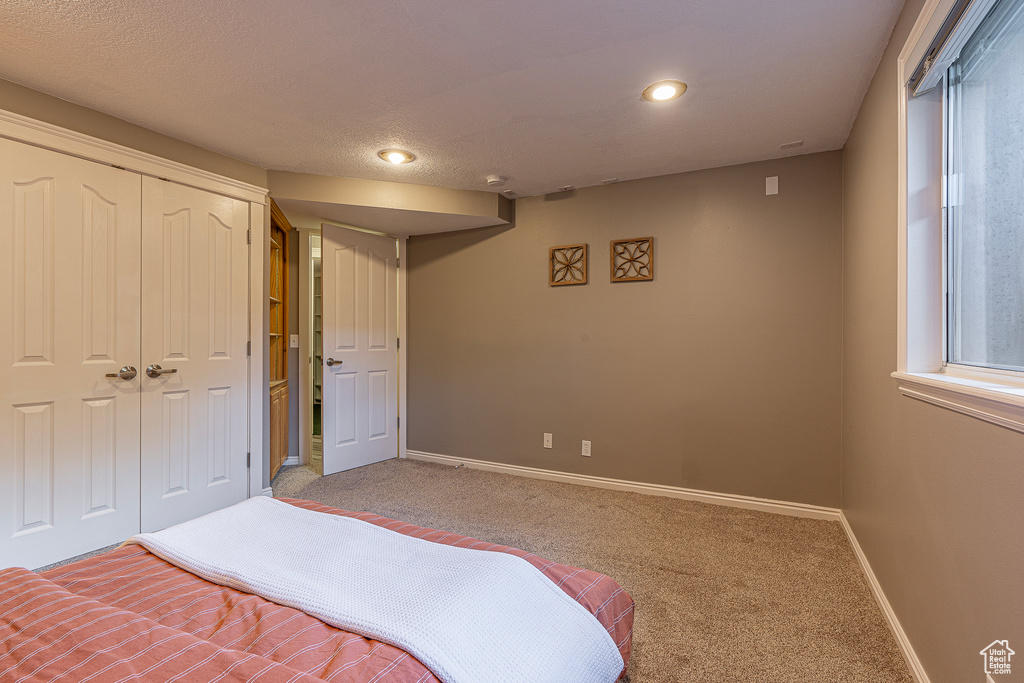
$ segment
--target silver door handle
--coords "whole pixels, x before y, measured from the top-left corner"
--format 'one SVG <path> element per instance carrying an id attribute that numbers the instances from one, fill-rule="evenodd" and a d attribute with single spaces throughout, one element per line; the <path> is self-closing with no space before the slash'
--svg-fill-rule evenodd
<path id="1" fill-rule="evenodd" d="M 135 378 L 137 374 L 137 370 L 133 366 L 127 365 L 120 369 L 117 373 L 108 373 L 104 376 L 108 378 L 116 378 L 124 380 L 131 380 Z"/>
<path id="2" fill-rule="evenodd" d="M 160 365 L 156 364 L 152 364 L 146 368 L 146 374 L 151 378 L 157 378 L 165 374 L 170 374 L 177 373 L 177 369 L 162 369 Z"/>
<path id="3" fill-rule="evenodd" d="M 337 361 L 332 358 L 328 358 L 325 363 L 328 367 L 332 367 L 335 365 L 340 365 L 344 362 L 342 361 Z"/>

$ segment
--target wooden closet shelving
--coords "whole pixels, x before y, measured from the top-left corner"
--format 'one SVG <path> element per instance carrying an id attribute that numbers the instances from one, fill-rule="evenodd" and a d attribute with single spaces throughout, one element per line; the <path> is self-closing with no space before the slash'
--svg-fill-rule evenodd
<path id="1" fill-rule="evenodd" d="M 271 479 L 275 476 L 288 456 L 289 430 L 288 345 L 289 338 L 288 319 L 288 284 L 289 276 L 288 232 L 293 228 L 275 202 L 271 198 L 271 240 L 269 257 L 270 267 L 269 292 L 269 338 L 268 342 L 270 371 L 269 376 L 270 430 L 270 461 Z"/>

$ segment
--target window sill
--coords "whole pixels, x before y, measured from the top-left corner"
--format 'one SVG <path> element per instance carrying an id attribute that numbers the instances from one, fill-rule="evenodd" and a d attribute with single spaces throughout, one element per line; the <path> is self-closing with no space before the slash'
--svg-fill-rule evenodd
<path id="1" fill-rule="evenodd" d="M 897 380 L 898 389 L 903 395 L 920 400 L 1020 432 L 1024 432 L 1024 387 L 950 375 L 942 373 L 917 373 L 895 372 L 891 376 Z"/>

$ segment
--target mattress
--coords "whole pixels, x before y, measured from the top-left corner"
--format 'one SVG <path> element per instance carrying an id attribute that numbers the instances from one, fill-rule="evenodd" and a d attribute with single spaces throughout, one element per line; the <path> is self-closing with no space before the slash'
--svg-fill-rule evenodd
<path id="1" fill-rule="evenodd" d="M 42 576 L 52 591 L 64 591 L 87 604 L 94 611 L 111 608 L 144 630 L 170 629 L 180 635 L 180 642 L 194 654 L 178 660 L 178 665 L 199 665 L 201 660 L 235 662 L 234 672 L 242 676 L 223 680 L 290 680 L 307 680 L 386 683 L 428 683 L 438 679 L 411 655 L 395 647 L 334 628 L 309 615 L 233 589 L 213 584 L 159 559 L 139 546 L 125 546 L 109 553 L 35 575 L 25 572 L 28 577 Z M 596 572 L 551 562 L 525 551 L 454 534 L 421 527 L 367 513 L 349 512 L 307 501 L 281 499 L 296 506 L 325 513 L 352 517 L 396 532 L 437 543 L 516 555 L 531 564 L 596 617 L 612 638 L 627 666 L 629 661 L 634 607 L 632 598 L 613 579 Z M 29 662 L 17 659 L 36 649 L 29 644 L 11 653 L 10 648 L 0 649 L 0 672 L 13 665 L 26 682 L 52 679 L 31 673 L 42 654 Z M 197 670 L 181 680 L 215 680 Z M 0 605 L 0 630 L 8 623 L 4 607 Z M 0 602 L 10 596 L 0 585 Z M 41 637 L 56 639 L 54 629 Z M 168 676 L 156 675 L 151 680 L 166 680 Z M 257 677 L 248 674 L 266 669 Z M 48 590 L 37 585 L 31 590 Z M 17 576 L 4 578 L 18 582 Z"/>

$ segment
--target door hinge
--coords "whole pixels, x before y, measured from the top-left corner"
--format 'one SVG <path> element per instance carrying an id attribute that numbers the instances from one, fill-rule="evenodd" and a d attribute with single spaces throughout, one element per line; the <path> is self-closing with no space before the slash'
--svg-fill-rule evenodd
<path id="1" fill-rule="evenodd" d="M 397 258 L 396 261 L 396 268 L 400 268 L 400 258 Z"/>
<path id="2" fill-rule="evenodd" d="M 398 417 L 396 418 L 397 426 L 400 430 L 400 417 Z"/>
<path id="3" fill-rule="evenodd" d="M 400 348 L 400 338 L 397 338 L 397 348 Z"/>
<path id="4" fill-rule="evenodd" d="M 114 164 L 111 164 L 112 167 L 116 169 L 122 170 L 126 170 L 126 168 L 125 167 Z"/>
<path id="5" fill-rule="evenodd" d="M 250 468 L 251 466 L 251 453 L 247 453 L 247 468 Z"/>
<path id="6" fill-rule="evenodd" d="M 251 356 L 251 341 L 247 341 L 247 356 Z"/>
<path id="7" fill-rule="evenodd" d="M 252 242 L 252 232 L 250 228 L 248 231 L 247 229 L 247 244 L 251 244 Z"/>

